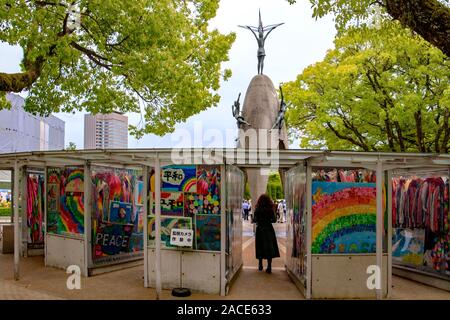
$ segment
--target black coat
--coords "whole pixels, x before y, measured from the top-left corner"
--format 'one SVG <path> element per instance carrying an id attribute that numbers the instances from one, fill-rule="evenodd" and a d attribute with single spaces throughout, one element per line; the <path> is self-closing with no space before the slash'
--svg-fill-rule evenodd
<path id="1" fill-rule="evenodd" d="M 268 259 L 273 258 L 280 257 L 276 236 L 272 223 L 276 222 L 275 214 L 273 210 L 269 208 L 256 208 L 254 215 L 255 223 L 257 224 L 256 229 L 255 241 L 256 247 L 256 259 Z"/>

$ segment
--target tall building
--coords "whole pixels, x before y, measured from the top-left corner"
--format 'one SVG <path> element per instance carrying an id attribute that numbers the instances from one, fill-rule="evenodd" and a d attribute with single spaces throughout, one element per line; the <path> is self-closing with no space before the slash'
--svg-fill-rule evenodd
<path id="1" fill-rule="evenodd" d="M 45 117 L 36 116 L 29 113 L 24 110 L 25 99 L 18 95 L 9 93 L 5 97 L 12 105 L 10 109 L 6 109 L 0 110 L 0 153 L 24 152 L 31 151 L 64 150 L 65 125 L 64 121 L 52 115 Z"/>
<path id="2" fill-rule="evenodd" d="M 84 149 L 124 149 L 128 148 L 128 117 L 119 112 L 114 112 L 109 114 L 98 114 L 94 115 L 90 114 L 85 114 L 84 127 Z"/>

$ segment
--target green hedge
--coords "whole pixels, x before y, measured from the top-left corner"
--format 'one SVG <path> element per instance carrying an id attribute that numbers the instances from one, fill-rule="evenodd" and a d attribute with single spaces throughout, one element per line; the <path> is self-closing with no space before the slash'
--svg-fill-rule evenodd
<path id="1" fill-rule="evenodd" d="M 2 208 L 4 207 L 0 208 L 0 216 L 11 216 L 11 210 L 13 209 L 9 208 Z"/>

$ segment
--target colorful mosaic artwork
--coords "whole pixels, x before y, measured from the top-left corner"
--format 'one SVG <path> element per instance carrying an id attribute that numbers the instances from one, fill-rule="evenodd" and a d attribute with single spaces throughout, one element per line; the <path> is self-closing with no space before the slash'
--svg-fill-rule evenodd
<path id="1" fill-rule="evenodd" d="M 221 178 L 220 167 L 216 166 L 197 166 L 197 193 L 199 196 L 203 196 L 203 198 L 199 197 L 199 205 L 203 207 L 201 214 L 220 214 L 220 184 Z"/>
<path id="2" fill-rule="evenodd" d="M 60 210 L 57 221 L 57 234 L 65 234 L 69 233 L 76 234 L 84 234 L 84 198 L 83 194 L 76 195 L 70 194 L 65 194 L 61 196 L 60 206 Z"/>
<path id="3" fill-rule="evenodd" d="M 94 205 L 92 219 L 92 227 L 93 239 L 96 239 L 93 249 L 93 263 L 99 264 L 130 259 L 143 249 L 143 216 L 142 205 L 138 204 L 143 202 L 143 184 L 140 180 L 140 172 L 136 170 L 101 167 L 94 167 L 92 170 L 92 181 L 94 188 Z"/>
<path id="4" fill-rule="evenodd" d="M 220 215 L 196 215 L 195 220 L 196 245 L 196 249 L 201 250 L 220 251 L 221 243 L 220 239 L 221 223 L 221 219 Z"/>
<path id="5" fill-rule="evenodd" d="M 189 193 L 185 193 L 185 216 L 191 216 L 194 214 L 220 214 L 220 203 L 218 199 L 214 199 L 209 194 L 205 196 L 197 194 Z"/>
<path id="6" fill-rule="evenodd" d="M 375 252 L 376 229 L 376 187 L 374 183 L 351 183 L 333 182 L 313 181 L 312 186 L 313 201 L 312 206 L 312 253 L 371 253 Z"/>
<path id="7" fill-rule="evenodd" d="M 64 178 L 65 186 L 65 192 L 78 192 L 82 193 L 84 189 L 84 170 L 81 168 L 76 168 L 72 169 L 66 169 Z"/>
<path id="8" fill-rule="evenodd" d="M 82 168 L 72 167 L 68 167 L 63 169 L 49 169 L 47 180 L 47 232 L 50 233 L 65 235 L 78 235 L 84 233 L 84 195 L 83 191 L 84 179 L 84 172 Z"/>

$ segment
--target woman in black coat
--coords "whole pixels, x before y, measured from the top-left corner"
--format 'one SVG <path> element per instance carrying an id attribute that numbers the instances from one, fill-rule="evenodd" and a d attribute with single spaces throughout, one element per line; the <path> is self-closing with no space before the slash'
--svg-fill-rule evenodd
<path id="1" fill-rule="evenodd" d="M 267 273 L 271 273 L 271 266 L 272 258 L 280 257 L 276 236 L 272 223 L 276 222 L 275 214 L 272 200 L 267 195 L 263 194 L 259 198 L 256 205 L 254 216 L 256 227 L 255 244 L 256 242 L 256 257 L 259 261 L 259 270 L 263 270 L 262 260 L 266 258 L 268 263 L 266 271 Z"/>

